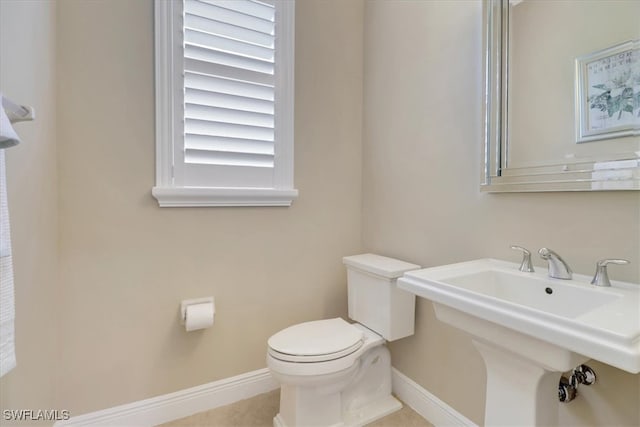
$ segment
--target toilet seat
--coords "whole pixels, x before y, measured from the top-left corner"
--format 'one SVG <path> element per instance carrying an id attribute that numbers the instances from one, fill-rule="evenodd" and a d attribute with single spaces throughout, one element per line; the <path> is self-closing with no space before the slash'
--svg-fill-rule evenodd
<path id="1" fill-rule="evenodd" d="M 347 372 L 357 366 L 357 362 L 363 353 L 374 347 L 384 343 L 384 339 L 372 331 L 359 324 L 350 324 L 339 318 L 312 322 L 307 322 L 321 329 L 326 329 L 325 333 L 318 333 L 314 335 L 303 335 L 300 341 L 305 343 L 294 342 L 295 346 L 288 346 L 288 334 L 283 337 L 276 337 L 279 333 L 269 339 L 269 346 L 267 354 L 267 365 L 273 374 L 282 381 L 286 378 L 285 382 L 306 381 L 310 378 L 316 377 L 320 379 L 327 376 Z M 298 333 L 308 332 L 310 330 L 300 325 L 291 326 L 295 340 Z M 291 354 L 282 350 L 301 353 L 307 353 L 307 355 Z M 314 340 L 322 337 L 323 346 Z M 332 353 L 326 349 L 334 349 L 344 347 Z M 308 355 L 313 352 L 320 353 L 315 355 Z M 315 350 L 324 348 L 324 352 Z M 312 346 L 306 345 L 308 340 Z M 297 360 L 284 360 L 288 358 Z"/>
<path id="2" fill-rule="evenodd" d="M 364 340 L 364 335 L 363 331 L 340 318 L 330 319 L 301 323 L 282 330 L 271 337 L 268 341 L 268 352 L 270 356 L 281 361 L 297 363 L 313 363 L 329 361 L 345 357 L 355 352 L 362 347 Z"/>
<path id="3" fill-rule="evenodd" d="M 301 363 L 316 363 L 329 361 L 345 357 L 353 353 L 362 347 L 362 340 L 352 346 L 339 352 L 322 354 L 311 356 L 307 356 L 293 355 L 279 352 L 273 349 L 269 348 L 268 353 L 276 359 L 288 362 Z"/>

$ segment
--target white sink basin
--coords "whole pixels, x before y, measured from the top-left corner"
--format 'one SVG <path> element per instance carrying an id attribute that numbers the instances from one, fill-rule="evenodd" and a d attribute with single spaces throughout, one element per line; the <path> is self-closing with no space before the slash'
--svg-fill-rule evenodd
<path id="1" fill-rule="evenodd" d="M 470 315 L 499 325 L 590 358 L 598 360 L 632 373 L 640 373 L 640 285 L 612 281 L 612 287 L 598 287 L 590 284 L 591 277 L 574 274 L 574 280 L 549 279 L 546 270 L 540 268 L 534 273 L 519 272 L 517 264 L 491 259 L 473 261 L 413 271 L 408 273 L 398 281 L 399 287 L 420 296 Z"/>
<path id="2" fill-rule="evenodd" d="M 614 292 L 608 292 L 593 288 L 593 289 L 571 283 L 551 283 L 548 279 L 537 276 L 526 276 L 509 271 L 494 269 L 448 278 L 446 284 L 457 286 L 471 292 L 476 292 L 486 296 L 564 317 L 574 318 L 620 298 L 621 294 Z"/>

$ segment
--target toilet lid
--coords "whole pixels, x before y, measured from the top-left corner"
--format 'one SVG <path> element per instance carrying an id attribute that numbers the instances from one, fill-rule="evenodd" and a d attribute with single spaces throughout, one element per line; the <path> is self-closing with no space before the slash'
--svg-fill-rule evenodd
<path id="1" fill-rule="evenodd" d="M 329 360 L 347 355 L 355 351 L 362 346 L 363 338 L 363 332 L 340 318 L 301 323 L 287 328 L 273 335 L 268 341 L 270 352 L 276 358 L 287 360 L 292 358 L 286 356 L 293 356 L 293 359 L 305 358 L 314 359 L 313 361 Z"/>

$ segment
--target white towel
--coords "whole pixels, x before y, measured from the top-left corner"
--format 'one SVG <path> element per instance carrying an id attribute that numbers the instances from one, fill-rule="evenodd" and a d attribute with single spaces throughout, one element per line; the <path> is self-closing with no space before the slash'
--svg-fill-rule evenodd
<path id="1" fill-rule="evenodd" d="M 20 142 L 19 138 L 16 133 L 11 124 L 10 120 L 7 115 L 4 109 L 3 104 L 3 97 L 0 92 L 0 149 L 7 148 L 15 145 Z"/>
<path id="2" fill-rule="evenodd" d="M 5 156 L 4 149 L 0 149 L 0 378 L 16 366 L 14 330 L 15 317 L 13 275 L 9 221 L 9 216 L 7 200 L 6 175 L 5 166 Z"/>

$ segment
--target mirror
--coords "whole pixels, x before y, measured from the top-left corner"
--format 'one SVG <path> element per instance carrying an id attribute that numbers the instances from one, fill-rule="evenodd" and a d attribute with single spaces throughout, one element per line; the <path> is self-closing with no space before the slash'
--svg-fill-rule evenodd
<path id="1" fill-rule="evenodd" d="M 550 2 L 535 0 L 484 0 L 485 96 L 485 124 L 482 190 L 492 192 L 626 190 L 640 190 L 640 1 L 597 1 L 567 0 Z"/>

